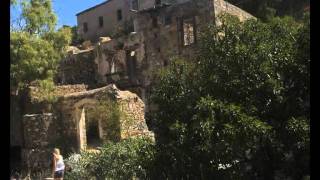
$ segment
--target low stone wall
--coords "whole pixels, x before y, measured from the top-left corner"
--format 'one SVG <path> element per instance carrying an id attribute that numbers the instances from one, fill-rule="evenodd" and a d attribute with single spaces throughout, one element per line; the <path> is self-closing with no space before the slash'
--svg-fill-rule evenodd
<path id="1" fill-rule="evenodd" d="M 24 147 L 22 150 L 22 164 L 26 167 L 32 170 L 40 170 L 44 168 L 49 168 L 52 148 L 51 145 L 53 145 L 59 134 L 57 131 L 57 128 L 55 124 L 56 119 L 54 115 L 50 113 L 44 114 L 29 114 L 23 116 L 24 136 Z"/>
<path id="2" fill-rule="evenodd" d="M 33 149 L 25 148 L 23 149 L 22 150 L 22 165 L 28 169 L 33 172 L 40 172 L 47 169 L 50 169 L 52 158 L 51 160 L 52 148 L 39 148 Z"/>
<path id="3" fill-rule="evenodd" d="M 47 113 L 45 114 L 33 114 L 29 115 L 29 114 L 23 116 L 24 136 L 25 147 L 28 148 L 33 148 L 46 147 L 55 139 L 58 134 L 55 122 L 56 118 L 51 113 Z"/>

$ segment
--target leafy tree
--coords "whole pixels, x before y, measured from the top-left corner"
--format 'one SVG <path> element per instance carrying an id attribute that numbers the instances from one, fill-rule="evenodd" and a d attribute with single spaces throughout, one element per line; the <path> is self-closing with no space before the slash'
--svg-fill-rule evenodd
<path id="1" fill-rule="evenodd" d="M 18 2 L 15 0 L 10 0 L 10 4 L 13 5 L 14 5 Z"/>
<path id="2" fill-rule="evenodd" d="M 302 19 L 305 8 L 309 6 L 310 4 L 310 0 L 226 0 L 229 2 L 241 8 L 242 8 L 255 16 L 262 19 L 263 20 L 267 20 L 273 18 L 271 17 L 280 16 L 284 16 L 286 15 L 294 17 L 298 19 Z"/>
<path id="3" fill-rule="evenodd" d="M 52 12 L 52 7 L 51 0 L 32 0 L 28 1 L 26 0 L 22 2 L 22 15 L 25 21 L 25 25 L 24 30 L 30 33 L 31 34 L 41 34 L 47 32 L 53 31 L 55 27 L 57 19 L 57 18 L 53 11 Z"/>
<path id="4" fill-rule="evenodd" d="M 11 67 L 10 72 L 11 88 L 23 88 L 27 86 L 31 82 L 35 80 L 52 79 L 56 71 L 58 63 L 63 56 L 65 51 L 65 47 L 70 43 L 71 38 L 70 34 L 71 34 L 70 30 L 66 29 L 61 29 L 56 32 L 51 32 L 47 33 L 41 37 L 25 32 L 11 32 L 10 45 L 10 49 Z"/>
<path id="5" fill-rule="evenodd" d="M 174 61 L 168 69 L 162 70 L 159 76 L 159 80 L 152 92 L 152 101 L 157 105 L 157 109 L 150 116 L 154 124 L 158 144 L 159 152 L 155 162 L 162 162 L 161 170 L 164 178 L 175 179 L 200 177 L 204 179 L 211 177 L 226 179 L 274 179 L 275 177 L 300 179 L 305 175 L 309 174 L 309 126 L 310 122 L 309 109 L 309 78 L 310 74 L 309 29 L 308 16 L 301 25 L 289 17 L 281 18 L 275 18 L 267 23 L 251 20 L 241 23 L 237 18 L 230 16 L 223 16 L 221 26 L 211 26 L 203 30 L 200 36 L 199 50 L 191 65 L 184 60 Z"/>
<path id="6" fill-rule="evenodd" d="M 29 1 L 24 1 L 18 5 L 22 5 L 22 12 L 21 17 L 24 21 L 23 26 L 19 29 L 11 29 L 10 48 L 10 52 L 11 66 L 10 71 L 11 89 L 13 90 L 22 89 L 28 86 L 32 81 L 39 80 L 52 80 L 56 70 L 59 60 L 64 57 L 65 47 L 71 42 L 71 29 L 66 28 L 62 28 L 57 31 L 53 31 L 56 23 L 56 17 L 52 10 L 51 4 L 51 0 L 31 0 Z"/>

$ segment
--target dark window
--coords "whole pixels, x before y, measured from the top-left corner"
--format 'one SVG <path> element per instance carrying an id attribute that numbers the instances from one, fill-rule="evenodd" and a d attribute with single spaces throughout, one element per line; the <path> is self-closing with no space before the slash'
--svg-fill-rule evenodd
<path id="1" fill-rule="evenodd" d="M 133 82 L 135 80 L 137 64 L 136 56 L 133 52 L 127 51 L 126 61 L 127 69 L 127 75 L 128 75 L 131 82 Z"/>
<path id="2" fill-rule="evenodd" d="M 167 60 L 164 60 L 163 64 L 164 62 L 164 66 L 168 66 L 168 64 Z"/>
<path id="3" fill-rule="evenodd" d="M 99 18 L 99 27 L 103 27 L 103 17 L 101 15 Z"/>
<path id="4" fill-rule="evenodd" d="M 195 22 L 195 18 L 192 18 L 188 19 L 184 19 L 182 23 L 183 33 L 182 31 L 183 45 L 186 46 L 187 46 L 195 43 L 196 39 L 196 38 L 195 34 L 196 36 Z"/>
<path id="5" fill-rule="evenodd" d="M 118 10 L 117 11 L 117 17 L 118 21 L 121 21 L 122 19 L 122 10 L 120 9 Z"/>
<path id="6" fill-rule="evenodd" d="M 85 21 L 85 23 L 83 23 L 83 29 L 84 33 L 88 32 L 88 25 Z"/>
<path id="7" fill-rule="evenodd" d="M 170 25 L 172 22 L 172 17 L 170 16 L 165 16 L 164 21 L 165 26 L 166 25 Z"/>
<path id="8" fill-rule="evenodd" d="M 134 10 L 138 10 L 139 8 L 138 0 L 133 0 L 132 3 L 132 9 Z"/>
<path id="9" fill-rule="evenodd" d="M 158 27 L 158 21 L 157 17 L 153 17 L 152 20 L 152 24 L 154 28 Z"/>
<path id="10" fill-rule="evenodd" d="M 156 0 L 155 3 L 157 5 L 161 5 L 161 0 Z"/>

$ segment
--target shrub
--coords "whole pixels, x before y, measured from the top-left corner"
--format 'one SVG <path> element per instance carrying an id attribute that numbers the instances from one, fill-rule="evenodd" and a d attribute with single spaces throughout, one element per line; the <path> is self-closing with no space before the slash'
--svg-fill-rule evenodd
<path id="1" fill-rule="evenodd" d="M 104 145 L 98 153 L 87 152 L 83 152 L 79 155 L 73 155 L 68 158 L 65 162 L 72 168 L 71 172 L 66 172 L 66 179 L 88 179 L 92 178 L 103 179 L 130 179 L 134 178 L 146 179 L 147 175 L 147 170 L 153 160 L 154 152 L 154 145 L 150 139 L 142 138 L 136 138 L 124 140 L 118 143 L 113 143 L 111 142 Z"/>

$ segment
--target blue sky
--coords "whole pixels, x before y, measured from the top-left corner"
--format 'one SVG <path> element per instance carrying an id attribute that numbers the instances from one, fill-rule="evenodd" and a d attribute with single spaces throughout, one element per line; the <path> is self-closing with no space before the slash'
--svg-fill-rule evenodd
<path id="1" fill-rule="evenodd" d="M 76 14 L 86 9 L 96 5 L 105 1 L 107 0 L 52 0 L 53 8 L 58 18 L 58 25 L 57 23 L 58 28 L 64 25 L 74 26 L 77 22 L 76 18 Z M 17 14 L 19 14 L 20 10 L 18 7 L 14 7 L 16 8 L 11 9 L 11 16 L 12 18 L 17 17 Z"/>

